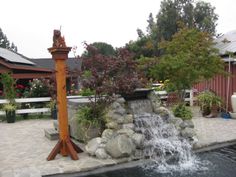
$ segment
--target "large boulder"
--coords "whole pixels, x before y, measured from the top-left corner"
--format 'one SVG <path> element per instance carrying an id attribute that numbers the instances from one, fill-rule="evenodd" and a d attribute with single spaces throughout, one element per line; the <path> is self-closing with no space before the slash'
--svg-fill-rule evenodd
<path id="1" fill-rule="evenodd" d="M 86 153 L 87 151 L 90 155 L 94 156 L 95 154 L 95 153 L 100 146 L 102 142 L 102 138 L 98 137 L 96 138 L 95 138 L 89 141 L 85 147 Z"/>
<path id="2" fill-rule="evenodd" d="M 180 118 L 174 117 L 170 119 L 168 119 L 168 122 L 174 124 L 177 130 L 180 130 L 181 129 L 180 125 L 182 124 L 183 120 Z"/>
<path id="3" fill-rule="evenodd" d="M 135 146 L 130 138 L 125 135 L 121 134 L 123 135 L 119 135 L 107 142 L 105 149 L 108 154 L 113 158 L 118 158 L 127 157 L 131 156 L 131 155 L 134 151 L 135 150 Z"/>
<path id="4" fill-rule="evenodd" d="M 180 126 L 182 129 L 187 128 L 194 128 L 194 125 L 192 120 L 187 120 L 183 121 L 180 125 Z"/>
<path id="5" fill-rule="evenodd" d="M 106 159 L 111 157 L 107 154 L 107 153 L 104 148 L 98 148 L 95 153 L 95 154 L 98 159 Z"/>
<path id="6" fill-rule="evenodd" d="M 126 114 L 124 118 L 124 122 L 125 124 L 132 123 L 134 122 L 134 118 L 132 114 Z"/>
<path id="7" fill-rule="evenodd" d="M 160 116 L 165 120 L 168 120 L 169 119 L 171 115 L 170 116 L 170 112 L 167 108 L 163 107 L 158 107 L 154 109 L 154 112 Z"/>
<path id="8" fill-rule="evenodd" d="M 109 129 L 115 129 L 115 130 L 120 128 L 119 124 L 117 122 L 113 121 L 106 123 L 106 127 Z"/>
<path id="9" fill-rule="evenodd" d="M 131 129 L 128 128 L 124 128 L 119 130 L 118 129 L 117 134 L 123 134 L 129 136 L 127 137 L 132 137 L 132 136 L 134 133 L 135 132 Z"/>
<path id="10" fill-rule="evenodd" d="M 180 134 L 181 134 L 181 136 L 185 138 L 189 138 L 192 139 L 196 134 L 195 130 L 192 128 L 188 128 L 188 127 L 184 129 L 183 129 Z"/>
<path id="11" fill-rule="evenodd" d="M 143 146 L 144 140 L 145 138 L 143 134 L 135 133 L 134 133 L 131 138 L 132 138 L 133 141 L 136 146 L 136 148 L 142 148 Z"/>
<path id="12" fill-rule="evenodd" d="M 133 123 L 129 123 L 127 124 L 123 124 L 122 127 L 124 129 L 130 129 L 134 130 L 135 126 Z"/>
<path id="13" fill-rule="evenodd" d="M 102 134 L 102 138 L 107 139 L 108 140 L 112 138 L 114 134 L 114 131 L 111 129 L 105 129 Z"/>

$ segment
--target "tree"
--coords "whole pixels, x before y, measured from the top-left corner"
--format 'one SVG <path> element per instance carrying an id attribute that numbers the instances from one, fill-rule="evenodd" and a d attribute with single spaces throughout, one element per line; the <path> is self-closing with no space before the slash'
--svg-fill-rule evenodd
<path id="1" fill-rule="evenodd" d="M 112 45 L 102 42 L 95 42 L 91 44 L 90 45 L 96 48 L 100 54 L 107 56 L 111 56 L 115 55 L 116 51 L 115 53 L 115 50 Z M 81 55 L 85 56 L 90 57 L 91 55 L 90 51 L 88 50 L 87 50 Z"/>
<path id="2" fill-rule="evenodd" d="M 131 54 L 125 49 L 118 49 L 116 56 L 108 56 L 101 54 L 98 49 L 91 45 L 86 45 L 86 50 L 90 55 L 81 57 L 82 63 L 81 81 L 82 89 L 88 89 L 94 93 L 94 96 L 89 105 L 90 109 L 93 113 L 93 118 L 98 119 L 101 115 L 106 106 L 110 104 L 113 98 L 114 94 L 119 94 L 130 93 L 136 88 L 141 86 L 141 83 L 139 79 L 138 73 L 136 71 L 136 63 L 133 59 Z"/>
<path id="3" fill-rule="evenodd" d="M 171 40 L 171 38 L 181 27 L 181 23 L 185 26 L 189 28 L 195 28 L 203 32 L 207 32 L 212 35 L 216 35 L 216 22 L 218 19 L 218 14 L 217 16 L 214 11 L 216 9 L 210 5 L 212 4 L 201 1 L 196 3 L 195 4 L 193 0 L 164 0 L 161 4 L 161 8 L 159 12 L 156 16 L 157 20 L 156 24 L 158 28 L 160 33 L 160 37 L 166 40 Z"/>
<path id="4" fill-rule="evenodd" d="M 7 38 L 7 37 L 3 32 L 1 28 L 0 29 L 0 47 L 12 50 L 12 51 L 17 52 L 17 45 L 16 47 L 14 43 L 10 43 L 10 42 Z"/>
<path id="5" fill-rule="evenodd" d="M 163 0 L 161 3 L 161 7 L 156 17 L 156 22 L 154 19 L 152 14 L 149 15 L 148 21 L 147 33 L 146 35 L 141 31 L 139 29 L 138 34 L 144 34 L 141 36 L 139 35 L 138 40 L 126 45 L 129 50 L 133 52 L 140 51 L 136 58 L 138 58 L 142 55 L 146 57 L 161 56 L 163 53 L 159 46 L 160 42 L 164 40 L 170 41 L 173 35 L 177 32 L 183 27 L 191 28 L 195 28 L 202 32 L 206 32 L 213 36 L 216 35 L 216 23 L 219 15 L 215 14 L 215 9 L 210 3 L 202 2 L 202 1 L 195 3 L 194 0 Z M 146 50 L 139 50 L 144 49 Z"/>
<path id="6" fill-rule="evenodd" d="M 160 58 L 158 63 L 150 69 L 153 77 L 158 80 L 164 80 L 168 79 L 169 81 L 175 88 L 178 91 L 180 98 L 184 99 L 180 94 L 183 90 L 191 88 L 196 83 L 205 79 L 210 79 L 215 75 L 224 72 L 224 66 L 219 55 L 218 50 L 213 47 L 213 41 L 210 35 L 205 32 L 201 32 L 197 29 L 193 29 L 183 28 L 173 36 L 173 39 L 162 43 L 162 47 L 164 48 L 166 53 Z"/>

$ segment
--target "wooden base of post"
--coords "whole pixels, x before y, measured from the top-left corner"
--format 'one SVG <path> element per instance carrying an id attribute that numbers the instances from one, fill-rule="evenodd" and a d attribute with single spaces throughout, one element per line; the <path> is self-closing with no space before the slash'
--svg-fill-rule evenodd
<path id="1" fill-rule="evenodd" d="M 70 155 L 72 160 L 77 160 L 79 159 L 77 153 L 83 152 L 83 150 L 82 150 L 69 138 L 65 139 L 67 140 L 59 140 L 47 158 L 48 161 L 53 160 L 59 152 L 60 154 L 61 152 L 61 155 L 65 156 Z"/>

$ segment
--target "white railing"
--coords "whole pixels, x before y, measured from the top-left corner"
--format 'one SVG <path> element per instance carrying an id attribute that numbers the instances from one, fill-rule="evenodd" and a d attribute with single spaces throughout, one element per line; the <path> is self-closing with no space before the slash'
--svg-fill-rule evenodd
<path id="1" fill-rule="evenodd" d="M 45 103 L 50 102 L 51 97 L 39 97 L 37 98 L 23 98 L 15 99 L 15 102 L 20 104 L 25 103 Z M 44 113 L 52 111 L 49 109 L 51 108 L 43 107 L 41 108 L 34 108 L 22 109 L 18 109 L 16 110 L 16 114 L 20 114 L 33 113 Z M 67 96 L 67 99 L 73 99 L 84 98 L 83 96 Z M 8 100 L 4 99 L 0 99 L 0 104 L 5 104 L 9 102 Z M 0 111 L 0 115 L 5 115 L 5 111 Z"/>
<path id="2" fill-rule="evenodd" d="M 186 95 L 190 95 L 187 97 L 185 97 L 185 102 L 189 102 L 189 105 L 192 106 L 194 105 L 195 98 L 194 97 L 193 90 L 185 90 Z M 168 95 L 169 94 L 165 91 L 155 91 L 156 94 L 159 95 L 161 100 L 163 100 L 167 99 Z"/>
<path id="3" fill-rule="evenodd" d="M 15 99 L 16 103 L 20 103 L 18 104 L 25 103 L 35 103 L 39 102 L 44 103 L 50 102 L 51 97 L 40 97 L 36 98 L 23 98 Z M 16 110 L 16 114 L 36 113 L 44 113 L 52 111 L 49 109 L 51 108 L 43 107 L 41 108 L 34 108 L 22 109 L 18 109 Z M 188 104 L 191 106 L 193 106 L 194 100 L 195 100 L 193 96 L 193 91 L 191 90 L 186 90 L 186 93 L 189 93 L 189 97 L 187 97 L 186 96 L 185 101 L 190 103 Z M 87 102 L 89 101 L 88 97 L 84 96 L 67 96 L 67 99 L 78 99 L 78 102 Z M 155 93 L 159 95 L 161 100 L 163 100 L 167 99 L 168 95 L 169 94 L 165 91 L 155 91 Z M 0 104 L 5 104 L 9 102 L 8 100 L 4 99 L 0 99 Z M 5 115 L 5 111 L 0 111 L 0 115 Z"/>

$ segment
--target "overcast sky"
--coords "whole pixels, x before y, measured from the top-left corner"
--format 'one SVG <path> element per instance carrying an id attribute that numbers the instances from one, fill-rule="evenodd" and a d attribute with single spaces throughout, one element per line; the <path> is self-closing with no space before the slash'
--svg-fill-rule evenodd
<path id="1" fill-rule="evenodd" d="M 89 43 L 96 42 L 106 42 L 116 47 L 121 47 L 131 40 L 137 39 L 136 29 L 140 28 L 145 32 L 147 25 L 147 20 L 149 13 L 157 14 L 160 8 L 160 0 L 0 0 L 1 3 L 0 27 L 7 36 L 10 41 L 15 43 L 18 48 L 18 52 L 30 58 L 52 57 L 47 50 L 52 44 L 53 29 L 58 29 L 62 26 L 62 33 L 68 46 L 78 46 L 78 55 L 84 50 L 81 42 L 85 41 Z M 219 33 L 224 33 L 236 29 L 236 13 L 235 8 L 236 4 L 236 0 L 205 0 L 216 7 L 216 12 L 219 16 L 217 31 Z M 73 56 L 72 51 L 69 56 Z"/>

